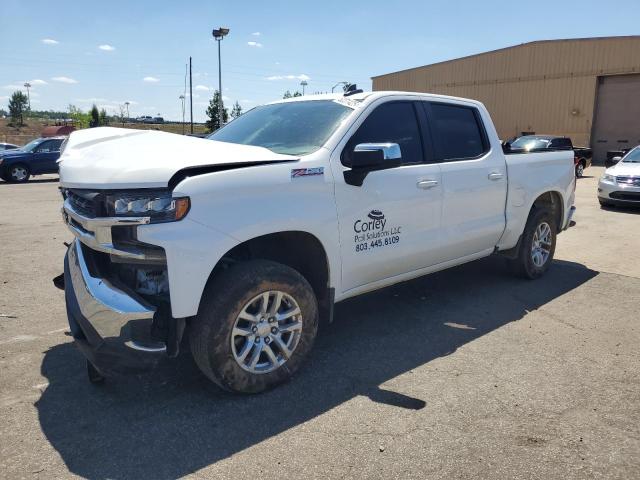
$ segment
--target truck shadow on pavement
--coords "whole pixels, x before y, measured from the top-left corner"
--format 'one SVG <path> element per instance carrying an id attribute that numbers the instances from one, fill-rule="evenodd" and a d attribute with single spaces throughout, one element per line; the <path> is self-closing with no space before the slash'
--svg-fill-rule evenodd
<path id="1" fill-rule="evenodd" d="M 50 383 L 36 404 L 43 433 L 73 473 L 91 479 L 113 478 L 166 479 L 183 476 L 221 460 L 312 419 L 357 396 L 365 396 L 374 401 L 413 411 L 429 406 L 429 397 L 438 394 L 425 389 L 418 399 L 379 386 L 384 383 L 440 357 L 452 354 L 459 347 L 522 317 L 531 311 L 578 287 L 599 274 L 576 263 L 556 261 L 543 279 L 534 282 L 517 279 L 510 275 L 502 258 L 492 257 L 343 302 L 336 307 L 335 321 L 321 332 L 307 366 L 289 383 L 264 395 L 240 396 L 224 393 L 211 384 L 199 373 L 188 352 L 175 361 L 165 363 L 149 374 L 111 379 L 101 388 L 88 384 L 83 358 L 71 343 L 57 345 L 46 352 L 41 369 Z"/>

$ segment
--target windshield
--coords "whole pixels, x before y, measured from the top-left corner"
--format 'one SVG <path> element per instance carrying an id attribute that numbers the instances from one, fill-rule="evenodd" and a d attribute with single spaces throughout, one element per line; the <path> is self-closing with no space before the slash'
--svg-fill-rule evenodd
<path id="1" fill-rule="evenodd" d="M 33 150 L 41 143 L 41 139 L 37 139 L 30 142 L 24 146 L 19 148 L 22 150 L 27 152 L 31 152 Z"/>
<path id="2" fill-rule="evenodd" d="M 622 159 L 622 163 L 640 163 L 640 148 L 637 147 L 627 153 L 627 155 Z"/>
<path id="3" fill-rule="evenodd" d="M 321 147 L 340 124 L 340 122 L 354 110 L 331 100 L 314 100 L 272 104 L 257 107 L 242 115 L 206 138 L 218 141 L 248 145 L 265 147 L 276 153 L 295 155 L 305 155 L 311 153 Z"/>
<path id="4" fill-rule="evenodd" d="M 537 149 L 543 149 L 547 148 L 550 143 L 549 139 L 538 138 L 532 137 L 521 137 L 510 143 L 512 149 L 523 149 L 527 151 Z"/>

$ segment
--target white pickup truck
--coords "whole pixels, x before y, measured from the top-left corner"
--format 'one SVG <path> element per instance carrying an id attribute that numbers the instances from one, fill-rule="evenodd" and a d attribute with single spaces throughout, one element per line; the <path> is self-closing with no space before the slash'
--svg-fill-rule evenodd
<path id="1" fill-rule="evenodd" d="M 187 337 L 196 363 L 206 376 L 225 389 L 238 392 L 261 392 L 291 378 L 309 354 L 321 320 L 331 320 L 334 302 L 493 254 L 504 253 L 520 276 L 539 278 L 552 262 L 557 234 L 571 225 L 575 185 L 572 151 L 505 155 L 487 110 L 481 103 L 465 99 L 417 93 L 356 91 L 341 95 L 306 96 L 254 108 L 205 139 L 159 132 L 100 127 L 72 133 L 60 158 L 60 178 L 64 221 L 76 237 L 66 253 L 64 279 L 66 304 L 73 337 L 88 360 L 89 379 L 96 382 L 113 373 L 153 367 L 162 356 L 174 357 Z"/>

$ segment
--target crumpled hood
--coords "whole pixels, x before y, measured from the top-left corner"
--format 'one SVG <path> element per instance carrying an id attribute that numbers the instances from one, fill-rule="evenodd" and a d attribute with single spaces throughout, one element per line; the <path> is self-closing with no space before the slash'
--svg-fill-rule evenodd
<path id="1" fill-rule="evenodd" d="M 105 127 L 74 131 L 70 136 L 59 161 L 60 182 L 62 186 L 73 188 L 113 189 L 130 188 L 149 188 L 166 187 L 170 179 L 179 171 L 187 168 L 228 165 L 254 164 L 264 162 L 296 161 L 297 157 L 275 153 L 265 148 L 221 142 L 151 130 L 141 130 Z"/>

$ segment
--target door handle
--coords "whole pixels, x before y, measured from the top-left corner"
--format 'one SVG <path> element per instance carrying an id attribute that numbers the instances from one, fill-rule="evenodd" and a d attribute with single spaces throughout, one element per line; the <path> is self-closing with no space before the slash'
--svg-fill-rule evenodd
<path id="1" fill-rule="evenodd" d="M 433 179 L 428 179 L 430 180 L 422 180 L 417 182 L 417 187 L 421 189 L 429 189 L 437 186 L 439 183 L 438 181 Z"/>
<path id="2" fill-rule="evenodd" d="M 488 178 L 491 180 L 498 180 L 502 178 L 503 178 L 504 175 L 500 172 L 492 172 L 488 174 Z"/>

